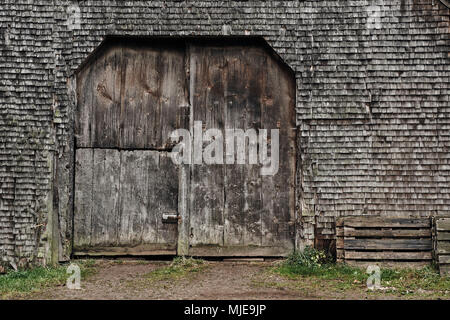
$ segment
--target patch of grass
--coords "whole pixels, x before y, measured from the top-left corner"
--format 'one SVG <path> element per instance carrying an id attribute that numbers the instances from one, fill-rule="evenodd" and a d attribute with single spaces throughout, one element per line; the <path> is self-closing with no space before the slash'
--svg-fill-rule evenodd
<path id="1" fill-rule="evenodd" d="M 169 265 L 158 269 L 151 272 L 145 275 L 146 278 L 152 281 L 165 281 L 178 280 L 192 276 L 205 269 L 207 265 L 204 260 L 182 257 L 176 257 Z"/>
<path id="2" fill-rule="evenodd" d="M 302 251 L 293 252 L 292 254 L 288 256 L 286 263 L 292 266 L 300 266 L 310 268 L 314 268 L 322 266 L 324 264 L 331 262 L 331 258 L 322 250 L 318 250 L 308 246 Z"/>
<path id="3" fill-rule="evenodd" d="M 339 290 L 344 290 L 352 288 L 358 285 L 364 284 L 368 276 L 363 270 L 346 265 L 340 264 L 328 263 L 318 266 L 297 265 L 290 263 L 284 263 L 272 270 L 285 277 L 292 279 L 301 279 L 307 277 L 312 277 L 318 280 L 328 280 L 329 285 Z"/>
<path id="4" fill-rule="evenodd" d="M 269 271 L 280 275 L 285 278 L 297 281 L 307 278 L 312 278 L 316 280 L 318 284 L 323 282 L 327 288 L 338 291 L 357 290 L 367 290 L 366 282 L 369 276 L 364 269 L 354 267 L 343 264 L 337 264 L 325 259 L 320 263 L 313 257 L 323 256 L 325 255 L 315 252 L 317 250 L 309 248 L 306 253 L 293 253 L 283 262 Z M 439 273 L 431 266 L 420 269 L 391 269 L 381 268 L 381 285 L 385 290 L 370 292 L 370 294 L 387 294 L 406 295 L 436 298 L 450 298 L 450 277 L 440 277 Z"/>
<path id="5" fill-rule="evenodd" d="M 66 272 L 68 265 L 60 265 L 52 267 L 37 267 L 32 269 L 26 270 L 10 271 L 4 275 L 0 275 L 0 298 L 4 299 L 18 295 L 41 291 L 46 288 L 65 284 L 69 276 Z M 95 265 L 95 261 L 89 260 L 75 262 L 80 266 L 81 272 L 81 278 L 84 279 L 96 272 Z"/>
<path id="6" fill-rule="evenodd" d="M 85 260 L 80 260 L 72 262 L 76 264 L 80 266 L 81 272 L 81 280 L 86 279 L 91 276 L 97 273 L 97 269 L 96 267 L 98 263 L 96 260 L 92 259 L 87 259 Z"/>
<path id="7" fill-rule="evenodd" d="M 383 286 L 393 287 L 399 293 L 403 295 L 412 295 L 417 294 L 423 296 L 435 296 L 450 297 L 450 277 L 441 277 L 437 271 L 432 266 L 419 269 L 382 269 L 381 280 Z"/>

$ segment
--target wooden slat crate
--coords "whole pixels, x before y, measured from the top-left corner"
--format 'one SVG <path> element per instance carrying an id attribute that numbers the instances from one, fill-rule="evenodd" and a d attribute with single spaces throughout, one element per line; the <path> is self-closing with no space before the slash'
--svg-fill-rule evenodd
<path id="1" fill-rule="evenodd" d="M 418 267 L 430 264 L 432 260 L 432 245 L 431 222 L 429 218 L 397 218 L 365 216 L 356 216 L 354 217 L 341 217 L 336 220 L 336 247 L 337 261 L 355 265 L 365 266 L 372 264 L 379 264 L 384 266 L 403 267 Z"/>
<path id="2" fill-rule="evenodd" d="M 435 218 L 435 257 L 439 266 L 440 272 L 442 276 L 446 276 L 450 275 L 450 218 Z"/>

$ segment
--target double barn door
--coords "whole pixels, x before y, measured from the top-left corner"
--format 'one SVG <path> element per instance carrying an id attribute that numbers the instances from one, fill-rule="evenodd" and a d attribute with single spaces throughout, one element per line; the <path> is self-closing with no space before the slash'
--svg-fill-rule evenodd
<path id="1" fill-rule="evenodd" d="M 75 255 L 159 255 L 186 254 L 198 256 L 281 256 L 293 250 L 295 234 L 295 82 L 292 75 L 269 50 L 257 43 L 242 44 L 206 41 L 134 41 L 117 39 L 104 44 L 77 73 L 76 152 L 75 159 L 74 250 Z M 170 153 L 174 145 L 169 136 L 175 129 L 185 129 L 194 134 L 193 126 L 198 122 L 202 122 L 202 132 L 211 128 L 217 129 L 225 134 L 225 129 L 255 129 L 256 133 L 261 129 L 279 129 L 279 168 L 275 175 L 261 175 L 259 164 L 232 164 L 192 164 L 178 165 L 173 162 Z"/>

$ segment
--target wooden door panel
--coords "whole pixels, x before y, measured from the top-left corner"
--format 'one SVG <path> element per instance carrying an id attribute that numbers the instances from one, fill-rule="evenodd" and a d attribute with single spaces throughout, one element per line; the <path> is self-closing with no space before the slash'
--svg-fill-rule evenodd
<path id="1" fill-rule="evenodd" d="M 89 246 L 91 242 L 91 231 L 93 191 L 93 157 L 94 149 L 76 149 L 75 174 L 74 210 L 74 246 L 80 248 L 84 248 Z"/>
<path id="2" fill-rule="evenodd" d="M 225 166 L 212 164 L 210 165 L 191 165 L 191 189 L 190 242 L 191 249 L 190 253 L 197 254 L 195 250 L 197 248 L 223 245 L 224 211 L 224 188 Z M 207 52 L 201 55 L 201 48 L 191 47 L 191 58 L 190 65 L 191 83 L 195 83 L 193 88 L 191 84 L 191 93 L 193 101 L 193 106 L 198 105 L 204 106 L 200 108 L 194 108 L 193 121 L 202 120 L 204 128 L 223 128 L 223 117 L 224 89 L 222 79 L 223 75 L 219 66 L 225 63 L 224 59 L 220 56 L 210 56 L 211 64 L 208 64 Z M 191 150 L 197 155 L 203 151 Z M 198 86 L 207 90 L 197 90 Z"/>
<path id="3" fill-rule="evenodd" d="M 118 232 L 117 226 L 120 212 L 119 211 L 119 186 L 121 166 L 120 152 L 118 150 L 104 149 L 96 149 L 93 153 L 93 172 L 92 183 L 93 187 L 92 214 L 91 220 L 92 225 L 90 246 L 110 246 L 115 244 L 117 240 Z"/>
<path id="4" fill-rule="evenodd" d="M 163 214 L 177 214 L 178 192 L 178 169 L 171 161 L 166 153 L 139 150 L 133 151 L 121 151 L 110 149 L 86 149 L 77 149 L 76 183 L 75 188 L 75 229 L 74 250 L 76 255 L 151 255 L 176 254 L 177 230 L 176 224 L 169 224 L 163 223 Z"/>
<path id="5" fill-rule="evenodd" d="M 87 67 L 83 68 L 77 75 L 77 95 L 78 103 L 75 128 L 76 140 L 76 147 L 166 150 L 170 148 L 169 133 L 179 127 L 180 112 L 184 112 L 183 107 L 188 106 L 187 76 L 185 70 L 185 53 L 184 44 L 179 45 L 165 44 L 162 47 L 119 42 L 112 45 L 108 45 L 99 52 L 96 59 Z"/>
<path id="6" fill-rule="evenodd" d="M 146 232 L 145 237 L 149 243 L 156 242 L 157 222 L 157 199 L 149 199 L 148 195 L 149 181 L 150 177 L 158 165 L 159 157 L 157 153 L 150 153 L 143 151 L 123 151 L 121 154 L 121 160 L 122 164 L 120 174 L 121 187 L 120 194 L 120 229 L 118 243 L 125 246 L 135 246 L 142 243 L 144 235 L 144 224 L 146 227 Z"/>
<path id="7" fill-rule="evenodd" d="M 179 177 L 179 168 L 173 163 L 169 153 L 165 152 L 159 152 L 159 164 L 158 169 L 154 171 L 153 179 L 149 183 L 149 198 L 159 199 L 158 203 L 159 217 L 165 214 L 170 215 L 179 215 L 178 211 Z M 178 223 L 163 223 L 162 219 L 158 219 L 157 231 L 157 239 L 156 243 L 161 244 L 173 244 L 173 249 L 176 249 L 176 244 L 178 240 Z M 153 189 L 150 188 L 151 185 Z"/>
<path id="8" fill-rule="evenodd" d="M 120 48 L 107 48 L 89 67 L 84 68 L 77 74 L 77 105 L 75 127 L 76 147 L 117 147 L 119 140 L 119 133 L 121 101 L 121 87 L 123 82 L 121 69 L 123 64 L 123 50 Z"/>
<path id="9" fill-rule="evenodd" d="M 295 113 L 295 80 L 289 75 L 285 69 L 281 68 L 279 62 L 272 58 L 267 58 L 265 65 L 265 72 L 261 74 L 263 86 L 262 90 L 261 119 L 262 127 L 266 129 L 279 128 L 279 171 L 275 176 L 262 176 L 263 210 L 269 214 L 263 215 L 263 246 L 288 246 L 292 244 L 295 218 L 295 176 L 296 154 Z"/>
<path id="10" fill-rule="evenodd" d="M 256 134 L 261 129 L 270 129 L 280 129 L 280 168 L 275 176 L 264 176 L 260 174 L 261 165 L 249 164 L 248 159 L 245 164 L 224 165 L 215 167 L 207 164 L 193 165 L 192 176 L 191 246 L 190 253 L 195 255 L 238 256 L 272 256 L 285 255 L 294 249 L 295 210 L 294 204 L 295 154 L 295 105 L 295 81 L 290 73 L 281 66 L 277 60 L 260 47 L 233 45 L 223 46 L 193 45 L 190 49 L 192 83 L 193 109 L 194 121 L 202 121 L 204 129 L 217 128 L 224 133 L 226 129 L 255 129 Z"/>
<path id="11" fill-rule="evenodd" d="M 190 40 L 141 42 L 137 41 L 116 41 L 99 50 L 91 62 L 77 73 L 76 149 L 74 231 L 74 252 L 84 254 L 175 254 L 177 240 L 189 245 L 189 254 L 203 256 L 283 256 L 294 249 L 295 207 L 294 193 L 296 151 L 295 146 L 295 79 L 275 55 L 258 44 L 215 43 Z M 173 145 L 169 138 L 171 131 L 180 128 L 193 129 L 195 121 L 201 121 L 200 135 L 210 128 L 220 129 L 225 139 L 226 129 L 254 130 L 257 135 L 264 129 L 278 129 L 280 134 L 280 161 L 278 173 L 273 176 L 262 176 L 260 164 L 250 164 L 247 157 L 245 164 L 194 164 L 183 166 L 186 177 L 178 179 L 178 168 L 172 161 L 168 153 Z M 181 208 L 183 236 L 178 239 L 178 225 L 163 223 L 163 215 L 178 215 L 179 180 L 183 196 Z"/>

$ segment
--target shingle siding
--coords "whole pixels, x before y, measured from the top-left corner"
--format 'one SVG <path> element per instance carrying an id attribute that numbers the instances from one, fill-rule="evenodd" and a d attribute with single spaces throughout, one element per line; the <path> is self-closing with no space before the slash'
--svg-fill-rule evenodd
<path id="1" fill-rule="evenodd" d="M 72 228 L 73 154 L 74 72 L 107 35 L 158 36 L 200 36 L 243 35 L 262 36 L 297 74 L 297 118 L 299 142 L 299 214 L 302 228 L 299 233 L 306 242 L 314 240 L 315 228 L 326 234 L 332 233 L 332 216 L 367 214 L 418 216 L 450 214 L 450 176 L 449 30 L 449 9 L 437 0 L 401 0 L 367 1 L 358 0 L 302 1 L 75 1 L 38 0 L 31 1 L 1 0 L 0 23 L 0 257 L 15 262 L 33 260 L 44 262 L 51 258 L 50 245 L 53 236 L 60 241 L 59 259 L 68 259 Z M 67 28 L 71 5 L 80 8 L 80 28 Z M 49 234 L 50 228 L 38 227 L 48 223 L 59 224 L 58 233 Z"/>

